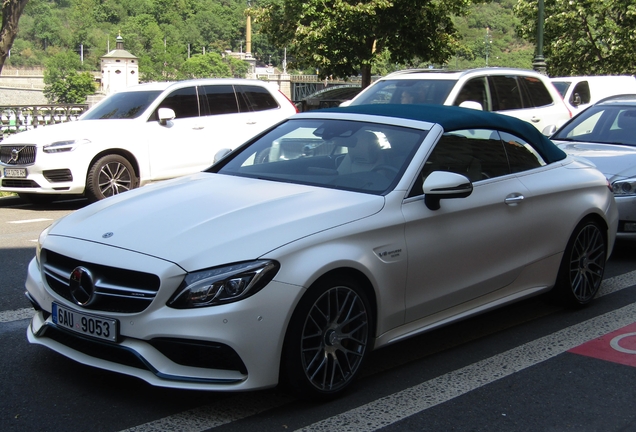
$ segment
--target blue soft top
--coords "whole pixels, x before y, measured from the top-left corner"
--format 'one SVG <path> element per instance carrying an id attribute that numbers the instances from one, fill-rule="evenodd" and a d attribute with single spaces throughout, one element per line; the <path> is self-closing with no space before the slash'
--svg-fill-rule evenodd
<path id="1" fill-rule="evenodd" d="M 565 158 L 566 154 L 532 125 L 524 121 L 508 116 L 495 113 L 451 106 L 430 105 L 420 104 L 413 105 L 401 104 L 372 104 L 324 109 L 319 112 L 336 112 L 355 114 L 364 114 L 403 118 L 440 124 L 446 132 L 467 129 L 493 129 L 508 132 L 524 140 L 532 145 L 544 159 L 546 163 L 556 162 Z"/>

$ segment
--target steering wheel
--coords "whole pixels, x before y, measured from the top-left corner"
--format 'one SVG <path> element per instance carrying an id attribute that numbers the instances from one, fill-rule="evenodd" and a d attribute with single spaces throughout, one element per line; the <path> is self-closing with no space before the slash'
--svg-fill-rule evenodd
<path id="1" fill-rule="evenodd" d="M 399 170 L 395 167 L 391 165 L 385 164 L 380 164 L 372 169 L 371 171 L 387 171 L 391 172 L 396 175 L 399 173 Z"/>

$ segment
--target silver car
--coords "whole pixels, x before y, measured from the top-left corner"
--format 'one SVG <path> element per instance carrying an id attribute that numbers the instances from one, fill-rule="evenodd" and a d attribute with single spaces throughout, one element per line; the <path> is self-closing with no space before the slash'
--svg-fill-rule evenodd
<path id="1" fill-rule="evenodd" d="M 205 172 L 152 185 L 102 200 L 66 216 L 41 234 L 26 280 L 28 296 L 37 311 L 28 330 L 28 339 L 82 363 L 140 378 L 156 386 L 217 391 L 243 391 L 284 385 L 303 398 L 329 399 L 349 389 L 372 350 L 512 302 L 550 291 L 571 306 L 587 305 L 598 291 L 614 240 L 618 218 L 614 199 L 603 175 L 589 164 L 574 161 L 528 123 L 510 117 L 457 107 L 369 105 L 310 112 L 296 115 L 227 154 Z"/>
<path id="2" fill-rule="evenodd" d="M 610 97 L 596 103 L 568 122 L 551 137 L 554 142 L 567 153 L 590 161 L 606 176 L 612 187 L 619 211 L 620 222 L 618 228 L 618 237 L 636 238 L 636 94 Z"/>

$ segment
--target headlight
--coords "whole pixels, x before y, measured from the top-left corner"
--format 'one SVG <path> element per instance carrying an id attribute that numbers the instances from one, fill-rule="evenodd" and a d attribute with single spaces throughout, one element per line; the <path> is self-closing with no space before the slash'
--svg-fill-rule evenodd
<path id="1" fill-rule="evenodd" d="M 53 226 L 54 225 L 50 225 L 50 226 L 43 230 L 40 234 L 38 238 L 36 249 L 36 260 L 39 268 L 41 268 L 41 263 L 40 259 L 42 250 L 42 245 L 49 232 Z"/>
<path id="2" fill-rule="evenodd" d="M 238 301 L 255 294 L 272 280 L 280 266 L 276 261 L 259 260 L 203 270 L 188 274 L 176 292 L 168 302 L 168 306 L 179 309 L 213 306 Z"/>
<path id="3" fill-rule="evenodd" d="M 43 147 L 43 151 L 46 153 L 54 153 L 69 152 L 74 150 L 78 145 L 90 143 L 91 141 L 87 139 L 81 139 L 77 140 L 70 140 L 60 141 L 54 142 Z"/>
<path id="4" fill-rule="evenodd" d="M 612 188 L 615 196 L 632 196 L 636 195 L 636 178 L 628 178 L 630 179 L 619 180 L 612 183 Z"/>

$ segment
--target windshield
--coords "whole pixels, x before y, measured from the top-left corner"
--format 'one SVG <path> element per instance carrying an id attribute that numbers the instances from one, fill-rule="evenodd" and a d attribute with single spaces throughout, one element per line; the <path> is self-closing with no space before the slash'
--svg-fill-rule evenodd
<path id="1" fill-rule="evenodd" d="M 81 120 L 98 119 L 133 119 L 139 117 L 163 91 L 138 91 L 136 92 L 127 92 L 115 93 L 86 113 Z"/>
<path id="2" fill-rule="evenodd" d="M 456 80 L 409 79 L 393 80 L 382 80 L 370 87 L 351 103 L 351 105 L 374 104 L 430 104 L 443 105 L 452 89 L 456 83 Z"/>
<path id="3" fill-rule="evenodd" d="M 573 119 L 554 135 L 550 138 L 556 140 L 601 143 L 615 144 L 636 145 L 636 106 L 619 106 L 613 105 L 609 106 L 601 105 L 591 107 L 584 111 Z"/>
<path id="4" fill-rule="evenodd" d="M 372 123 L 337 120 L 310 120 L 298 119 L 285 122 L 251 144 L 238 150 L 210 169 L 211 172 L 316 186 L 377 194 L 387 194 L 398 182 L 415 152 L 428 131 Z"/>

